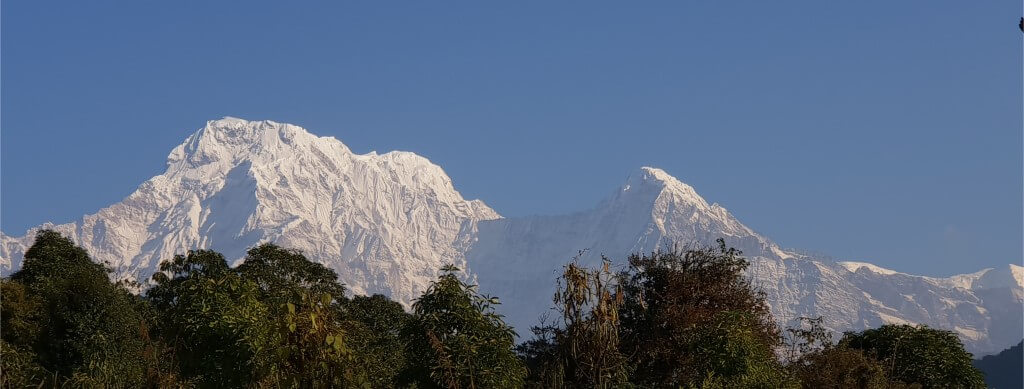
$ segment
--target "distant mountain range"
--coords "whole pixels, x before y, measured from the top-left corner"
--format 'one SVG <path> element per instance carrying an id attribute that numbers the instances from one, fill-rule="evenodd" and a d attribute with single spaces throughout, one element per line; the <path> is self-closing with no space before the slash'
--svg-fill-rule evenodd
<path id="1" fill-rule="evenodd" d="M 1024 340 L 1016 345 L 997 354 L 993 355 L 989 355 L 974 361 L 974 366 L 983 372 L 985 376 L 985 381 L 988 388 L 997 389 L 1011 389 L 1024 388 Z"/>
<path id="2" fill-rule="evenodd" d="M 479 200 L 464 200 L 442 168 L 411 152 L 355 154 L 336 138 L 318 137 L 295 125 L 228 118 L 209 122 L 169 153 L 166 172 L 146 181 L 123 201 L 64 225 L 44 224 L 16 237 L 0 233 L 0 259 L 7 274 L 20 267 L 24 253 L 39 228 L 51 228 L 69 236 L 99 260 L 111 264 L 119 278 L 147 281 L 160 262 L 194 248 L 211 248 L 239 260 L 248 247 L 267 241 L 302 250 L 312 259 L 333 268 L 354 294 L 383 293 L 407 305 L 430 283 L 444 264 L 456 264 L 480 284 L 483 291 L 502 298 L 501 310 L 523 335 L 550 307 L 555 278 L 561 266 L 583 249 L 582 262 L 596 263 L 602 254 L 620 262 L 632 252 L 647 252 L 681 244 L 708 244 L 720 237 L 743 251 L 751 262 L 748 274 L 766 293 L 773 313 L 784 326 L 803 316 L 825 316 L 827 327 L 836 331 L 865 329 L 887 323 L 920 323 L 957 332 L 971 351 L 980 354 L 1000 351 L 1020 341 L 1024 326 L 1024 268 L 1015 264 L 942 279 L 904 274 L 859 262 L 836 262 L 782 247 L 745 226 L 720 205 L 707 203 L 693 188 L 657 168 L 642 167 L 594 208 L 569 215 L 505 218 Z"/>

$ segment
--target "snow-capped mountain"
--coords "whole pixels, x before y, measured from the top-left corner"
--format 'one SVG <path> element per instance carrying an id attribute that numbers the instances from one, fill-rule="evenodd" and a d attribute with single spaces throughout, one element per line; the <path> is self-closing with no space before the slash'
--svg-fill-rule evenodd
<path id="1" fill-rule="evenodd" d="M 295 125 L 227 118 L 210 122 L 169 153 L 166 172 L 147 181 L 123 201 L 72 223 L 42 226 L 59 231 L 85 247 L 96 259 L 109 262 L 121 277 L 134 277 L 144 282 L 158 267 L 159 262 L 194 248 L 213 248 L 230 260 L 244 257 L 246 249 L 266 240 L 299 250 L 336 270 L 355 294 L 384 293 L 407 303 L 429 285 L 439 268 L 448 262 L 465 267 L 457 239 L 461 230 L 473 226 L 469 222 L 500 217 L 480 201 L 464 201 L 442 169 L 424 158 L 408 152 L 355 154 L 335 138 L 318 137 Z M 22 238 L 3 237 L 0 256 L 17 268 L 35 233 L 30 231 Z"/>
<path id="2" fill-rule="evenodd" d="M 71 223 L 39 226 L 19 238 L 0 234 L 0 258 L 8 273 L 18 267 L 38 228 L 52 228 L 74 239 L 98 260 L 110 263 L 121 277 L 146 281 L 162 261 L 193 248 L 212 248 L 233 260 L 242 259 L 247 248 L 267 240 L 304 251 L 310 258 L 333 268 L 354 294 L 383 293 L 407 305 L 432 281 L 441 266 L 449 262 L 467 270 L 485 291 L 502 298 L 502 310 L 523 335 L 550 306 L 557 270 L 584 248 L 583 261 L 595 261 L 603 254 L 620 262 L 631 252 L 648 252 L 675 244 L 708 243 L 721 236 L 751 259 L 750 276 L 766 292 L 773 312 L 784 325 L 801 316 L 825 316 L 829 327 L 837 331 L 861 329 L 887 323 L 920 323 L 956 331 L 973 352 L 999 351 L 1021 339 L 1024 296 L 1024 269 L 1016 265 L 946 278 L 934 278 L 902 274 L 865 263 L 826 261 L 783 248 L 743 225 L 720 205 L 707 203 L 695 190 L 659 169 L 643 168 L 632 174 L 625 184 L 593 209 L 569 215 L 503 219 L 481 201 L 463 199 L 441 168 L 416 154 L 402 152 L 355 154 L 335 138 L 318 137 L 294 125 L 227 118 L 210 122 L 169 154 L 166 172 L 147 181 L 123 201 Z"/>
<path id="3" fill-rule="evenodd" d="M 596 265 L 604 254 L 621 267 L 628 253 L 670 249 L 673 245 L 690 243 L 709 244 L 721 236 L 732 247 L 740 249 L 751 263 L 748 273 L 754 284 L 765 292 L 773 313 L 783 326 L 794 324 L 799 317 L 825 316 L 825 325 L 836 332 L 869 328 L 891 323 L 920 323 L 957 332 L 971 351 L 980 353 L 997 352 L 1020 341 L 1024 327 L 1024 268 L 1015 265 L 945 278 L 934 278 L 903 274 L 864 263 L 827 261 L 784 249 L 745 226 L 718 204 L 709 204 L 690 187 L 659 169 L 645 167 L 632 174 L 626 184 L 591 210 L 568 215 L 501 219 L 477 222 L 477 239 L 465 256 L 484 291 L 502 297 L 505 313 L 521 332 L 547 314 L 554 318 L 559 313 L 550 311 L 555 279 L 566 262 L 579 254 L 581 248 L 589 249 L 581 256 L 582 262 Z"/>

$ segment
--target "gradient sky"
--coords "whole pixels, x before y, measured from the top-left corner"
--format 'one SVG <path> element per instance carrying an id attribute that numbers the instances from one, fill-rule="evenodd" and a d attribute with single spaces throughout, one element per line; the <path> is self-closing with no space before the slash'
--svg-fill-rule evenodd
<path id="1" fill-rule="evenodd" d="M 143 181 L 163 171 L 167 153 L 208 120 L 228 116 L 289 122 L 341 140 L 356 152 L 406 150 L 422 154 L 443 167 L 466 198 L 481 198 L 505 216 L 563 213 L 587 208 L 614 191 L 638 166 L 657 166 L 695 187 L 708 201 L 721 203 L 744 223 L 787 247 L 802 248 L 918 274 L 946 275 L 1022 261 L 1022 69 L 1019 1 L 761 1 L 744 1 L 597 2 L 317 2 L 96 2 L 3 1 L 0 15 L 0 229 L 16 236 L 44 221 L 67 222 L 119 201 Z"/>

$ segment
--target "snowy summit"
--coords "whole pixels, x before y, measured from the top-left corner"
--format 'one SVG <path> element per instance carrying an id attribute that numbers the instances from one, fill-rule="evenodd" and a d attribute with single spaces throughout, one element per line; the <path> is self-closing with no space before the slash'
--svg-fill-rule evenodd
<path id="1" fill-rule="evenodd" d="M 643 166 L 593 208 L 568 215 L 504 218 L 479 200 L 464 200 L 442 168 L 410 152 L 355 154 L 338 139 L 316 136 L 297 126 L 273 122 L 226 118 L 209 122 L 168 154 L 166 171 L 146 181 L 122 201 L 70 223 L 41 225 L 18 237 L 0 234 L 0 260 L 8 273 L 19 268 L 24 254 L 39 228 L 53 228 L 85 247 L 95 259 L 113 265 L 116 277 L 146 282 L 161 262 L 190 249 L 208 248 L 221 252 L 229 259 L 240 260 L 248 248 L 265 241 L 304 251 L 307 256 L 337 271 L 342 282 L 355 294 L 383 293 L 407 305 L 426 288 L 444 264 L 456 264 L 479 282 L 483 291 L 502 298 L 501 310 L 523 335 L 548 309 L 557 271 L 581 249 L 588 249 L 583 261 L 597 261 L 602 253 L 618 261 L 635 252 L 647 252 L 682 244 L 708 244 L 720 237 L 744 252 L 751 264 L 747 274 L 766 294 L 773 313 L 783 326 L 802 316 L 825 316 L 827 327 L 836 331 L 865 329 L 888 323 L 918 323 L 956 331 L 972 352 L 999 351 L 1018 342 L 1023 327 L 1024 269 L 1015 265 L 945 278 L 924 277 L 895 272 L 863 262 L 831 262 L 784 248 L 750 229 L 720 205 L 707 203 L 693 188 L 660 169 Z"/>

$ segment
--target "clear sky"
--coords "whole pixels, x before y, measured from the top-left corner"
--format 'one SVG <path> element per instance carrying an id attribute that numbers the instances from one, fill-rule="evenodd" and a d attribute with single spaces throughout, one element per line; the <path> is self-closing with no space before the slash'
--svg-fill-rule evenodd
<path id="1" fill-rule="evenodd" d="M 444 168 L 465 197 L 482 199 L 505 216 L 563 213 L 590 207 L 621 185 L 630 172 L 643 165 L 660 167 L 696 188 L 708 201 L 721 203 L 746 224 L 784 246 L 816 250 L 842 259 L 865 260 L 901 271 L 941 276 L 1022 261 L 1022 69 L 1019 1 L 674 1 L 667 2 L 527 1 L 503 2 L 299 2 L 3 1 L 0 12 L 0 229 L 12 235 L 45 221 L 67 222 L 121 200 L 143 181 L 163 171 L 167 153 L 208 120 L 227 116 L 295 123 L 317 134 L 336 136 L 356 152 L 406 150 L 424 155 Z"/>

